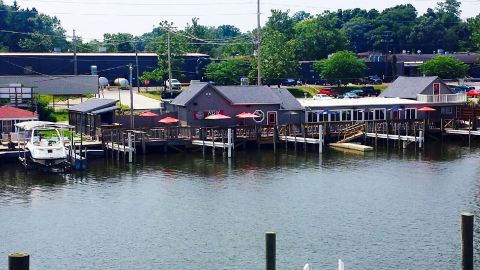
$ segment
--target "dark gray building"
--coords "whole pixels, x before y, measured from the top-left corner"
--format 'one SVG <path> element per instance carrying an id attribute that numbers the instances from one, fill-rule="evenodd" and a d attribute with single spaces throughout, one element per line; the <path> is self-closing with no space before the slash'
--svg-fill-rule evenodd
<path id="1" fill-rule="evenodd" d="M 412 99 L 422 101 L 428 101 L 421 99 L 425 96 L 431 96 L 432 98 L 435 96 L 440 97 L 444 95 L 450 95 L 455 94 L 451 90 L 440 78 L 436 76 L 420 77 L 408 77 L 400 76 L 385 90 L 378 97 L 383 97 Z"/>
<path id="2" fill-rule="evenodd" d="M 296 98 L 286 89 L 270 88 L 266 86 L 216 86 L 206 83 L 194 83 L 187 88 L 169 104 L 166 107 L 167 111 L 178 113 L 178 117 L 182 125 L 197 126 L 221 126 L 244 125 L 242 124 L 252 125 L 256 124 L 261 125 L 286 124 L 290 122 L 299 123 L 303 121 L 303 108 Z M 254 113 L 260 116 L 254 119 L 240 119 L 235 116 L 243 112 Z M 209 120 L 204 118 L 213 114 L 222 114 L 231 117 L 230 119 L 220 120 Z"/>
<path id="3" fill-rule="evenodd" d="M 75 131 L 91 136 L 97 136 L 101 134 L 99 128 L 104 124 L 112 124 L 115 111 L 119 109 L 115 104 L 119 101 L 115 99 L 98 99 L 94 98 L 86 101 L 77 105 L 73 106 L 68 109 L 69 119 L 69 124 L 75 127 Z"/>

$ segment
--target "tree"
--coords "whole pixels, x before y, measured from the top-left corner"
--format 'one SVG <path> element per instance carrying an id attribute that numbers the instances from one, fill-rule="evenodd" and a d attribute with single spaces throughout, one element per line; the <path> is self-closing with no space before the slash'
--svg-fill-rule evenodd
<path id="1" fill-rule="evenodd" d="M 322 77 L 328 80 L 338 82 L 339 87 L 341 83 L 345 84 L 354 80 L 358 78 L 363 77 L 367 69 L 366 64 L 362 60 L 358 59 L 354 53 L 350 51 L 339 51 L 327 59 L 322 60 L 314 64 L 314 68 L 319 72 Z"/>
<path id="2" fill-rule="evenodd" d="M 265 82 L 269 84 L 278 82 L 278 80 L 287 78 L 295 75 L 299 64 L 294 52 L 294 41 L 288 40 L 286 36 L 279 32 L 274 30 L 264 32 L 261 48 L 262 52 L 262 72 Z"/>
<path id="3" fill-rule="evenodd" d="M 136 51 L 134 46 L 135 42 L 133 35 L 132 35 L 128 33 L 114 33 L 116 34 L 105 33 L 104 36 L 104 41 L 108 52 L 132 52 Z"/>
<path id="4" fill-rule="evenodd" d="M 325 58 L 329 54 L 339 50 L 344 50 L 347 46 L 348 42 L 344 34 L 335 27 L 335 21 L 327 19 L 318 15 L 315 19 L 308 19 L 296 24 L 294 29 L 295 31 L 295 50 L 298 60 L 308 60 Z"/>
<path id="5" fill-rule="evenodd" d="M 449 55 L 439 55 L 421 65 L 420 64 L 420 69 L 424 75 L 429 76 L 438 76 L 443 79 L 456 79 L 465 77 L 467 73 L 468 69 L 468 65 L 458 60 L 454 57 Z"/>
<path id="6" fill-rule="evenodd" d="M 288 40 L 292 39 L 293 38 L 295 21 L 291 18 L 289 14 L 289 10 L 285 11 L 286 12 L 279 10 L 274 9 L 270 11 L 272 12 L 271 16 L 268 19 L 265 25 L 265 30 L 263 31 L 276 31 L 283 34 Z"/>
<path id="7" fill-rule="evenodd" d="M 466 48 L 472 51 L 480 50 L 480 15 L 477 15 L 477 16 L 473 18 L 469 18 L 467 21 L 467 27 L 470 34 Z"/>
<path id="8" fill-rule="evenodd" d="M 240 77 L 246 77 L 252 72 L 253 68 L 251 63 L 251 59 L 244 57 L 236 57 L 217 63 L 212 63 L 207 66 L 206 71 L 206 75 L 209 80 L 213 80 L 216 84 L 221 85 L 240 85 Z"/>

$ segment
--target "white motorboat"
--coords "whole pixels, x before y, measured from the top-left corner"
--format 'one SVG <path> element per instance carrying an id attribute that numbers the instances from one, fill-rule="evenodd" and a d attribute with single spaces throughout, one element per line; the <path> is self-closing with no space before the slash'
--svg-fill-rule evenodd
<path id="1" fill-rule="evenodd" d="M 68 166 L 68 154 L 61 131 L 70 127 L 71 126 L 51 122 L 37 121 L 29 121 L 16 124 L 17 127 L 23 130 L 25 137 L 25 142 L 24 147 L 25 153 L 30 153 L 21 158 L 25 165 L 34 165 L 55 169 L 55 168 L 62 169 Z"/>

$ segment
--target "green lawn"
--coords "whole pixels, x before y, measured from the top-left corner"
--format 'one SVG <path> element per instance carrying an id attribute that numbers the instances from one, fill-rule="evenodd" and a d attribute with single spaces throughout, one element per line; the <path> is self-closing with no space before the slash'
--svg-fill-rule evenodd
<path id="1" fill-rule="evenodd" d="M 142 95 L 146 97 L 158 100 L 161 100 L 160 93 L 160 91 L 149 91 L 147 92 L 140 92 L 140 95 Z"/>

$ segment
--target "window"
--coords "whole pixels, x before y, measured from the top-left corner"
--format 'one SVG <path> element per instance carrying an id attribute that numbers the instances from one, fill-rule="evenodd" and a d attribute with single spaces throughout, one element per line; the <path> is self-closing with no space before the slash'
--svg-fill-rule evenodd
<path id="1" fill-rule="evenodd" d="M 453 108 L 451 107 L 441 107 L 441 114 L 445 115 L 449 115 L 453 114 Z"/>
<path id="2" fill-rule="evenodd" d="M 352 119 L 354 121 L 361 121 L 365 120 L 363 118 L 364 114 L 363 110 L 353 110 Z"/>
<path id="3" fill-rule="evenodd" d="M 273 125 L 277 123 L 277 112 L 267 112 L 267 125 Z"/>
<path id="4" fill-rule="evenodd" d="M 352 120 L 351 115 L 351 110 L 342 110 L 341 113 L 342 117 L 341 118 L 342 121 L 350 121 Z"/>
<path id="5" fill-rule="evenodd" d="M 410 120 L 416 119 L 417 117 L 417 110 L 414 108 L 406 108 L 405 111 L 405 119 Z"/>
<path id="6" fill-rule="evenodd" d="M 386 109 L 372 109 L 374 118 L 370 120 L 385 120 L 386 114 Z"/>
<path id="7" fill-rule="evenodd" d="M 440 83 L 434 83 L 433 86 L 433 95 L 439 95 L 440 93 Z"/>
<path id="8" fill-rule="evenodd" d="M 331 111 L 330 114 L 330 121 L 341 121 L 341 116 L 340 112 L 342 111 Z"/>

